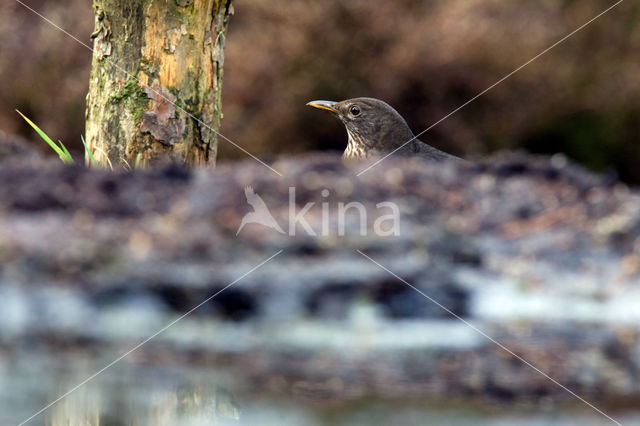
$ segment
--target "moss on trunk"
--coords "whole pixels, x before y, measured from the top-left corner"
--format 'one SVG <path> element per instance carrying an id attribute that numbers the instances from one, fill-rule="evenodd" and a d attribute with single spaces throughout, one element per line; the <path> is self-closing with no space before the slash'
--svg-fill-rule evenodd
<path id="1" fill-rule="evenodd" d="M 92 36 L 95 42 L 89 94 L 87 98 L 87 124 L 86 137 L 89 148 L 101 164 L 149 164 L 169 158 L 191 165 L 214 164 L 217 150 L 217 132 L 222 118 L 221 101 L 225 38 L 229 16 L 232 12 L 232 0 L 94 0 L 96 27 Z"/>

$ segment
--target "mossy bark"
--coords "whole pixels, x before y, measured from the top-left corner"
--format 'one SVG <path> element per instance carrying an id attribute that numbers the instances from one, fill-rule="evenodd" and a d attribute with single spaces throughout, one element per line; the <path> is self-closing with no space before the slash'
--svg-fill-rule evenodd
<path id="1" fill-rule="evenodd" d="M 96 27 L 93 34 L 94 50 L 89 93 L 87 97 L 87 116 L 86 139 L 88 148 L 100 165 L 135 164 L 148 164 L 170 159 L 190 165 L 214 164 L 217 151 L 217 134 L 222 116 L 221 101 L 225 38 L 229 16 L 232 12 L 232 0 L 94 0 Z"/>

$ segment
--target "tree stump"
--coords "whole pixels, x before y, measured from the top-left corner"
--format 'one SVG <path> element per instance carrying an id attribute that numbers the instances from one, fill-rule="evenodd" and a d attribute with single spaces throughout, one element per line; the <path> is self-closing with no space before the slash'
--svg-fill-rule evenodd
<path id="1" fill-rule="evenodd" d="M 217 134 L 222 116 L 221 103 L 225 39 L 229 17 L 233 12 L 231 0 L 94 0 L 96 27 L 93 34 L 94 46 L 90 87 L 87 99 L 87 114 L 86 137 L 88 148 L 101 166 L 144 165 L 169 159 L 193 166 L 215 164 L 217 149 Z"/>

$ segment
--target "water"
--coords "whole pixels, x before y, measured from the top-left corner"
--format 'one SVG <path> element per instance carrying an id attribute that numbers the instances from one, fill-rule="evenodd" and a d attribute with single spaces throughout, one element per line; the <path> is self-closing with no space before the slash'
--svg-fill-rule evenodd
<path id="1" fill-rule="evenodd" d="M 276 395 L 240 380 L 225 370 L 152 366 L 123 360 L 74 391 L 32 419 L 26 424 L 55 426 L 182 425 L 190 426 L 211 425 L 311 426 L 322 425 L 356 426 L 363 425 L 521 426 L 571 425 L 582 426 L 610 425 L 611 421 L 585 406 L 577 404 L 561 408 L 551 405 L 544 407 L 501 406 L 483 407 L 476 405 L 424 400 L 386 400 L 366 398 L 323 399 L 291 389 Z M 0 425 L 17 425 L 83 381 L 102 366 L 90 361 L 90 357 L 78 357 L 72 364 L 25 355 L 0 364 Z M 614 413 L 617 420 L 626 425 L 640 425 L 640 411 L 632 412 Z"/>

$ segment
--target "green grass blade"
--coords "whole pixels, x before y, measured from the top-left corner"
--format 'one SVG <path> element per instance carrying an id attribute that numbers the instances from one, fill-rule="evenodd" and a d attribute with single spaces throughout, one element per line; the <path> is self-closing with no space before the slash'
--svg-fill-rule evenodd
<path id="1" fill-rule="evenodd" d="M 75 162 L 72 156 L 68 150 L 61 141 L 58 141 L 59 145 L 61 148 L 63 152 L 63 156 L 61 156 L 61 159 L 65 162 L 70 164 Z"/>
<path id="2" fill-rule="evenodd" d="M 85 151 L 86 155 L 89 160 L 90 164 L 95 167 L 100 167 L 99 163 L 98 162 L 93 154 L 90 150 L 83 136 L 81 136 L 81 138 Z"/>
<path id="3" fill-rule="evenodd" d="M 39 135 L 58 155 L 64 161 L 65 152 L 43 131 L 39 127 L 23 114 L 18 110 L 16 110 L 22 117 Z"/>

